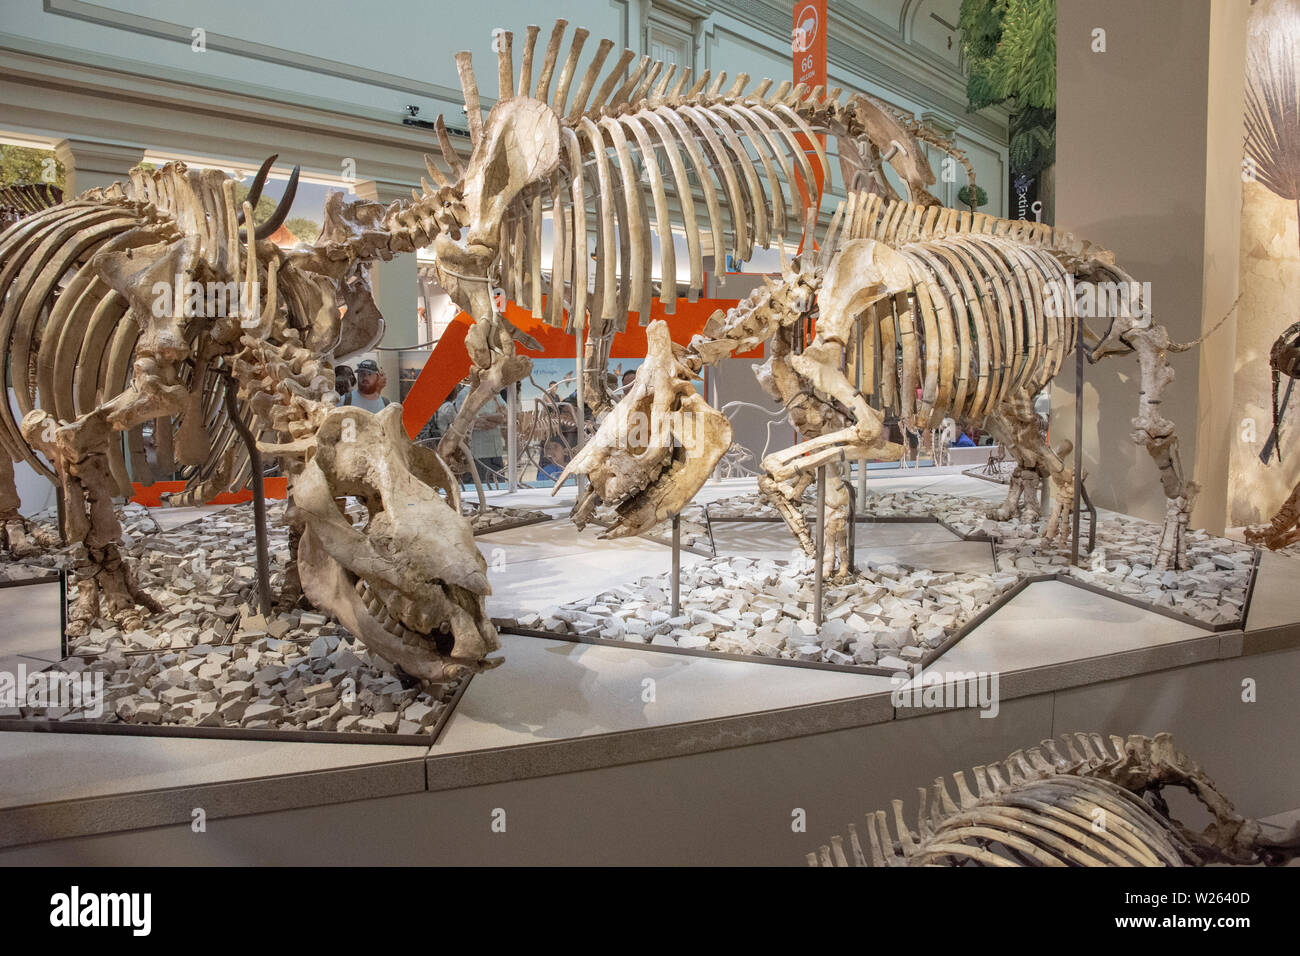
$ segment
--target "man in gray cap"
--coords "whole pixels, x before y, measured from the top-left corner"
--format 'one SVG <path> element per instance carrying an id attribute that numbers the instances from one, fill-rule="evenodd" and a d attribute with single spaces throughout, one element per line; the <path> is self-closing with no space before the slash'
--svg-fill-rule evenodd
<path id="1" fill-rule="evenodd" d="M 380 394 L 386 383 L 386 377 L 374 360 L 368 359 L 358 363 L 355 369 L 357 383 L 355 388 L 344 397 L 342 405 L 359 407 L 376 414 L 391 403 Z"/>

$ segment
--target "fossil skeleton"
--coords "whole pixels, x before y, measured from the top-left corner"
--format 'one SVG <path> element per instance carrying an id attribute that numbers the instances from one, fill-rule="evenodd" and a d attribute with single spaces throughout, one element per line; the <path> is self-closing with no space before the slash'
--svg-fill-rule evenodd
<path id="1" fill-rule="evenodd" d="M 127 432 L 135 478 L 149 475 L 139 436 L 140 425 L 153 421 L 161 471 L 177 466 L 189 484 L 177 503 L 202 502 L 245 483 L 251 469 L 226 408 L 227 383 L 237 387 L 237 413 L 257 438 L 260 451 L 278 458 L 289 480 L 291 545 L 303 591 L 379 654 L 417 678 L 433 683 L 500 663 L 486 656 L 500 644 L 484 609 L 486 565 L 462 516 L 455 482 L 436 453 L 411 444 L 401 425 L 399 405 L 374 415 L 362 409 L 336 406 L 332 360 L 370 347 L 384 327 L 369 290 L 369 263 L 414 249 L 443 228 L 442 207 L 345 203 L 341 192 L 329 195 L 318 243 L 284 250 L 265 240 L 287 216 L 298 178 L 297 169 L 270 219 L 246 231 L 274 157 L 260 169 L 241 212 L 236 212 L 234 180 L 219 171 L 191 169 L 181 163 L 132 171 L 130 179 L 27 216 L 0 237 L 0 363 L 14 389 L 19 414 L 0 409 L 0 489 L 12 488 L 12 461 L 24 460 L 61 486 L 79 593 L 67 630 L 74 637 L 90 628 L 102 607 L 124 629 L 136 628 L 157 602 L 138 587 L 120 555 L 112 496 L 133 494 L 120 434 Z M 10 547 L 28 548 L 14 495 L 0 499 Z M 353 527 L 337 502 L 357 496 L 368 510 L 364 527 Z"/>
<path id="2" fill-rule="evenodd" d="M 740 260 L 795 233 L 812 239 L 818 174 L 829 179 L 830 165 L 818 135 L 834 136 L 850 201 L 841 240 L 833 224 L 822 248 L 846 245 L 835 259 L 805 266 L 739 304 L 732 316 L 715 316 L 686 360 L 665 339 L 649 343 L 663 368 L 642 366 L 644 381 L 672 382 L 670 395 L 636 387 L 623 397 L 624 413 L 607 415 L 594 448 L 575 457 L 565 472 L 603 476 L 574 508 L 580 525 L 601 500 L 625 514 L 611 534 L 638 534 L 689 501 L 730 443 L 730 425 L 687 394 L 684 383 L 702 366 L 780 331 L 762 379 L 809 440 L 765 459 L 763 483 L 807 552 L 814 546 L 795 505 L 818 465 L 846 458 L 899 457 L 899 448 L 880 442 L 880 417 L 840 370 L 856 348 L 855 321 L 879 336 L 881 356 L 903 352 L 899 376 L 878 374 L 880 398 L 912 428 L 933 428 L 944 416 L 985 427 L 1010 444 L 1030 431 L 1017 414 L 1059 369 L 1076 343 L 1073 280 L 1133 285 L 1107 252 L 1048 227 L 941 208 L 925 188 L 936 180 L 919 142 L 934 142 L 971 167 L 960 152 L 877 100 L 764 80 L 750 90 L 748 75 L 696 79 L 627 49 L 600 79 L 613 45 L 603 40 L 569 100 L 587 30 L 576 30 L 560 65 L 566 22 L 554 25 L 535 84 L 532 71 L 539 28 L 528 27 L 517 78 L 510 32 L 496 38 L 499 99 L 485 118 L 469 52 L 456 55 L 473 149 L 467 166 L 456 155 L 440 119 L 438 129 L 447 176 L 433 161 L 414 206 L 427 207 L 441 194 L 457 223 L 435 240 L 439 281 L 476 322 L 468 336 L 471 392 L 438 447 L 448 461 L 457 455 L 479 409 L 501 389 L 526 376 L 532 363 L 513 343 L 534 344 L 494 309 L 493 284 L 551 325 L 585 333 L 585 403 L 601 415 L 609 409 L 605 370 L 611 338 L 633 311 L 647 324 L 655 297 L 669 314 L 678 296 L 675 230 L 685 235 L 688 297 L 702 293 L 706 250 L 717 263 L 725 251 Z M 1126 306 L 1088 354 L 1137 351 L 1142 367 L 1142 398 L 1133 436 L 1156 458 L 1169 506 L 1155 564 L 1164 568 L 1184 564 L 1184 532 L 1197 487 L 1183 476 L 1172 423 L 1160 415 L 1159 398 L 1173 376 L 1164 356 L 1179 347 Z M 1045 476 L 1063 490 L 1074 474 L 1051 448 L 1025 448 L 1005 508 L 1038 508 L 1034 493 Z M 847 494 L 831 481 L 828 567 L 843 563 Z M 693 467 L 681 441 L 693 425 L 708 466 Z M 649 410 L 675 421 L 657 423 L 643 441 L 634 425 Z M 543 222 L 553 224 L 549 276 L 544 275 Z M 885 179 L 886 161 L 898 174 L 909 196 L 901 199 Z M 820 314 L 813 342 L 805 344 L 808 317 Z M 1055 289 L 1058 309 L 1048 309 L 1043 292 Z M 1058 496 L 1055 528 L 1063 522 L 1064 494 Z"/>
<path id="3" fill-rule="evenodd" d="M 960 771 L 951 775 L 958 796 L 954 800 L 943 777 L 920 791 L 915 828 L 905 820 L 903 800 L 892 800 L 892 815 L 881 809 L 866 815 L 867 847 L 863 848 L 856 826 L 849 824 L 848 847 L 841 835 L 806 857 L 811 866 L 1198 866 L 1213 863 L 1280 865 L 1300 854 L 1300 823 L 1278 838 L 1266 836 L 1261 823 L 1242 817 L 1199 766 L 1175 748 L 1170 735 L 1117 737 L 1078 733 L 1012 754 L 1005 760 L 974 768 L 970 777 Z M 1168 786 L 1189 791 L 1215 819 L 1203 832 L 1194 831 L 1171 817 L 1161 791 Z"/>
<path id="4" fill-rule="evenodd" d="M 527 376 L 532 361 L 515 351 L 515 341 L 537 345 L 494 310 L 494 286 L 552 326 L 585 334 L 585 403 L 600 415 L 611 407 L 605 373 L 613 335 L 624 328 L 631 312 L 647 325 L 655 299 L 671 315 L 679 294 L 676 234 L 685 238 L 687 296 L 692 302 L 704 291 L 705 257 L 749 259 L 754 249 L 797 234 L 808 211 L 817 207 L 817 177 L 830 178 L 830 161 L 817 133 L 836 137 L 844 179 L 857 188 L 896 198 L 883 169 L 888 162 L 918 201 L 934 201 L 924 188 L 936 181 L 919 143 L 937 143 L 970 169 L 966 156 L 886 104 L 861 94 L 840 103 L 840 93 L 763 80 L 750 90 L 749 76 L 699 75 L 626 50 L 605 70 L 614 44 L 602 39 L 581 77 L 576 69 L 590 33 L 577 27 L 561 57 L 568 22 L 558 20 L 534 76 L 539 27 L 528 26 L 516 75 L 513 33 L 496 35 L 498 100 L 484 118 L 470 52 L 456 55 L 472 147 L 467 165 L 455 154 L 442 119 L 437 124 L 446 172 L 431 159 L 417 207 L 446 192 L 457 201 L 459 228 L 436 239 L 438 281 L 476 322 L 465 341 L 471 358 L 470 393 L 438 448 L 452 461 L 481 406 L 501 389 Z M 549 218 L 552 228 L 551 259 L 543 262 L 543 224 Z"/>
<path id="5" fill-rule="evenodd" d="M 798 503 L 820 467 L 849 459 L 899 459 L 905 450 L 884 437 L 884 412 L 896 413 L 903 427 L 917 430 L 939 426 L 945 417 L 990 431 L 1018 462 L 1006 501 L 994 513 L 1001 520 L 1020 510 L 1038 514 L 1040 482 L 1050 478 L 1057 492 L 1044 536 L 1063 539 L 1072 502 L 1073 471 L 1064 460 L 1069 443 L 1054 451 L 1042 439 L 1031 399 L 1055 376 L 1078 342 L 1075 282 L 1102 283 L 1130 291 L 1137 286 L 1105 250 L 1042 224 L 1010 220 L 852 192 L 833 219 L 818 256 L 805 255 L 728 312 L 717 311 L 701 334 L 667 364 L 679 394 L 700 367 L 771 338 L 768 362 L 755 368 L 762 386 L 787 407 L 792 423 L 805 441 L 765 457 L 758 485 L 788 523 L 806 554 L 816 550 Z M 593 479 L 587 497 L 574 510 L 580 525 L 599 501 L 615 506 L 622 518 L 609 535 L 638 534 L 669 515 L 699 490 L 694 455 L 713 463 L 731 434 L 711 409 L 692 428 L 650 422 L 647 445 L 618 408 L 569 467 Z M 1173 424 L 1161 414 L 1161 397 L 1174 376 L 1166 354 L 1193 346 L 1177 344 L 1126 295 L 1117 297 L 1104 334 L 1085 350 L 1090 361 L 1110 353 L 1137 352 L 1141 370 L 1139 409 L 1132 436 L 1155 459 L 1169 505 L 1153 564 L 1158 568 L 1185 567 L 1185 529 L 1197 487 L 1183 476 Z M 828 481 L 824 572 L 847 572 L 848 495 L 841 480 Z M 661 400 L 652 386 L 641 411 L 662 409 L 679 418 L 688 409 Z M 848 378 L 861 348 L 865 381 L 860 392 Z M 662 351 L 638 370 L 648 381 L 661 374 Z M 801 347 L 815 312 L 815 335 Z M 864 395 L 877 394 L 880 408 L 870 407 Z"/>

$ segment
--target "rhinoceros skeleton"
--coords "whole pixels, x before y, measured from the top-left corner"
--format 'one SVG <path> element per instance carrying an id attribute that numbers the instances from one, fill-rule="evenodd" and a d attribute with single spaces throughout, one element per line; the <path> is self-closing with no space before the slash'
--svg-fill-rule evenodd
<path id="1" fill-rule="evenodd" d="M 730 424 L 687 393 L 701 367 L 770 340 L 769 361 L 755 368 L 763 388 L 786 406 L 791 422 L 805 441 L 764 457 L 759 484 L 809 555 L 816 550 L 799 505 L 818 468 L 850 459 L 898 459 L 905 450 L 884 437 L 884 414 L 893 411 L 909 429 L 936 428 L 947 418 L 988 428 L 1019 462 L 1005 503 L 994 514 L 1002 520 L 1021 508 L 1037 513 L 1040 481 L 1050 478 L 1057 492 L 1044 537 L 1063 540 L 1072 501 L 1073 470 L 1064 463 L 1069 443 L 1054 451 L 1042 440 L 1032 402 L 1077 347 L 1080 319 L 1074 306 L 1076 281 L 1137 288 L 1107 251 L 1042 224 L 1008 220 L 853 192 L 832 221 L 818 256 L 805 255 L 728 312 L 718 311 L 688 346 L 672 354 L 662 341 L 639 371 L 647 388 L 631 390 L 568 469 L 589 476 L 592 485 L 573 513 L 580 526 L 600 502 L 619 512 L 610 536 L 638 534 L 689 503 L 730 439 Z M 1132 438 L 1148 450 L 1158 467 L 1169 507 L 1154 561 L 1160 568 L 1185 567 L 1185 530 L 1197 486 L 1183 476 L 1173 423 L 1161 415 L 1161 395 L 1174 376 L 1165 355 L 1192 347 L 1171 342 L 1164 327 L 1152 323 L 1139 302 L 1118 302 L 1103 334 L 1084 345 L 1091 360 L 1113 352 L 1137 352 L 1142 384 Z M 847 571 L 848 493 L 839 480 L 829 482 L 824 572 Z M 670 424 L 686 415 L 705 418 L 688 436 Z M 642 441 L 631 426 L 644 415 L 652 416 L 649 441 Z M 849 380 L 860 350 L 865 375 L 861 391 Z M 652 384 L 665 372 L 674 383 L 672 397 Z M 879 409 L 868 404 L 866 394 L 879 396 Z M 814 336 L 805 334 L 815 315 Z"/>
<path id="2" fill-rule="evenodd" d="M 1123 737 L 1075 733 L 1011 754 L 1007 759 L 952 774 L 956 798 L 941 777 L 928 788 L 921 787 L 914 827 L 905 817 L 903 800 L 893 799 L 890 814 L 882 809 L 865 815 L 866 847 L 854 823 L 848 825 L 849 837 L 835 836 L 806 859 L 811 866 L 1199 866 L 1214 863 L 1283 865 L 1300 851 L 1300 823 L 1280 836 L 1270 836 L 1259 822 L 1242 817 L 1199 766 L 1175 747 L 1169 734 Z M 1167 787 L 1186 789 L 1214 818 L 1204 831 L 1194 831 L 1172 817 L 1161 792 Z"/>
<path id="3" fill-rule="evenodd" d="M 377 414 L 335 404 L 333 358 L 361 351 L 377 341 L 384 327 L 369 291 L 368 264 L 427 243 L 448 222 L 442 206 L 343 202 L 342 192 L 327 198 L 324 228 L 315 246 L 283 250 L 266 240 L 288 213 L 298 175 L 296 169 L 273 216 L 244 234 L 274 156 L 260 170 L 241 213 L 236 211 L 233 180 L 217 170 L 197 170 L 180 163 L 132 171 L 130 180 L 30 214 L 0 236 L 0 364 L 14 390 L 19 414 L 0 408 L 0 526 L 11 551 L 33 547 L 14 492 L 12 461 L 24 460 L 59 484 L 66 504 L 64 530 L 73 553 L 79 595 L 70 614 L 69 635 L 76 637 L 92 627 L 102 607 L 126 631 L 141 626 L 144 611 L 159 611 L 157 601 L 137 586 L 119 551 L 120 530 L 111 499 L 133 493 L 121 440 L 152 420 L 161 461 L 176 461 L 189 483 L 179 502 L 203 501 L 245 483 L 250 469 L 224 402 L 227 381 L 237 383 L 238 414 L 257 437 L 260 451 L 279 458 L 289 481 L 291 543 L 303 591 L 375 651 L 417 678 L 432 684 L 498 663 L 486 656 L 500 645 L 484 607 L 486 564 L 460 511 L 456 485 L 438 455 L 409 442 L 396 404 Z M 337 502 L 345 496 L 358 497 L 368 509 L 365 527 L 354 527 Z M 222 307 L 189 291 L 215 286 L 233 292 Z"/>

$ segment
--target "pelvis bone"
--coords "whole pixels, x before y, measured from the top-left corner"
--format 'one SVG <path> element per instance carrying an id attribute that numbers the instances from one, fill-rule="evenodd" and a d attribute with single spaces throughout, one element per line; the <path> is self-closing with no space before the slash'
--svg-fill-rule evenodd
<path id="1" fill-rule="evenodd" d="M 377 415 L 352 406 L 331 409 L 318 430 L 318 450 L 294 485 L 294 504 L 304 526 L 299 552 L 299 568 L 303 589 L 312 603 L 332 614 L 372 650 L 424 682 L 436 683 L 501 664 L 487 656 L 499 648 L 498 636 L 484 608 L 489 590 L 486 561 L 474 543 L 471 527 L 439 493 L 445 491 L 454 503 L 453 480 L 436 454 L 410 442 L 401 424 L 401 405 L 393 404 Z M 355 527 L 338 504 L 342 496 L 356 496 L 368 509 L 365 526 Z"/>

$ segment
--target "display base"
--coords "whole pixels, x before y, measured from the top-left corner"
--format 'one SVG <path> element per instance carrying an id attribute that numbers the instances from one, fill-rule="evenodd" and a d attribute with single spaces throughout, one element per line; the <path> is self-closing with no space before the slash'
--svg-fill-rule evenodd
<path id="1" fill-rule="evenodd" d="M 147 727 L 150 737 L 88 732 L 72 723 L 48 733 L 0 733 L 0 758 L 38 769 L 0 783 L 0 846 L 118 834 L 138 842 L 142 830 L 188 832 L 192 807 L 201 806 L 231 834 L 251 815 L 269 813 L 277 832 L 300 833 L 277 859 L 308 859 L 314 832 L 334 832 L 352 810 L 403 837 L 385 844 L 404 859 L 432 853 L 430 841 L 483 862 L 493 851 L 475 841 L 457 806 L 475 820 L 485 806 L 517 806 L 523 790 L 590 787 L 590 773 L 639 792 L 681 762 L 698 769 L 701 753 L 751 782 L 761 766 L 799 766 L 799 793 L 779 793 L 784 806 L 810 806 L 805 787 L 820 779 L 841 800 L 845 781 L 831 778 L 851 767 L 869 767 L 869 780 L 853 781 L 865 798 L 887 800 L 921 778 L 1005 753 L 1071 726 L 1125 733 L 1204 727 L 1197 757 L 1257 805 L 1245 811 L 1258 816 L 1281 809 L 1272 791 L 1291 787 L 1289 780 L 1252 781 L 1259 755 L 1234 768 L 1233 749 L 1287 725 L 1275 702 L 1294 699 L 1294 675 L 1300 674 L 1300 595 L 1294 587 L 1295 558 L 1265 553 L 1257 561 L 1243 628 L 1193 624 L 1074 579 L 1026 571 L 1012 593 L 972 617 L 960 639 L 936 646 L 907 684 L 898 675 L 762 661 L 585 638 L 502 635 L 503 666 L 460 687 L 426 740 L 387 747 L 394 736 L 346 734 L 346 742 L 316 748 L 293 736 L 212 740 Z M 670 549 L 641 539 L 603 541 L 560 520 L 480 537 L 494 591 L 488 609 L 498 619 L 528 593 L 557 605 L 670 568 Z M 970 708 L 912 705 L 905 691 L 936 679 L 950 684 L 972 673 L 997 674 L 1000 720 L 986 721 Z M 931 560 L 959 539 L 932 521 L 916 524 L 887 521 L 878 526 L 907 537 L 887 545 L 860 533 L 857 546 L 864 564 L 909 553 Z M 872 491 L 910 493 L 927 490 L 994 500 L 998 486 L 963 476 L 925 474 L 871 480 Z M 1248 677 L 1269 683 L 1259 703 L 1226 720 L 1214 695 Z M 692 860 L 690 845 L 656 830 L 659 843 L 626 856 L 630 860 Z M 753 847 L 737 861 L 799 861 L 807 835 L 790 846 Z M 754 486 L 736 482 L 705 486 L 704 501 L 750 493 Z M 601 809 L 585 806 L 582 832 L 601 825 Z M 728 527 L 776 533 L 779 524 L 735 524 Z M 682 554 L 686 570 L 709 559 Z M 512 816 L 511 833 L 533 833 Z M 296 831 L 293 813 L 313 822 Z M 735 769 L 753 757 L 753 772 Z"/>

